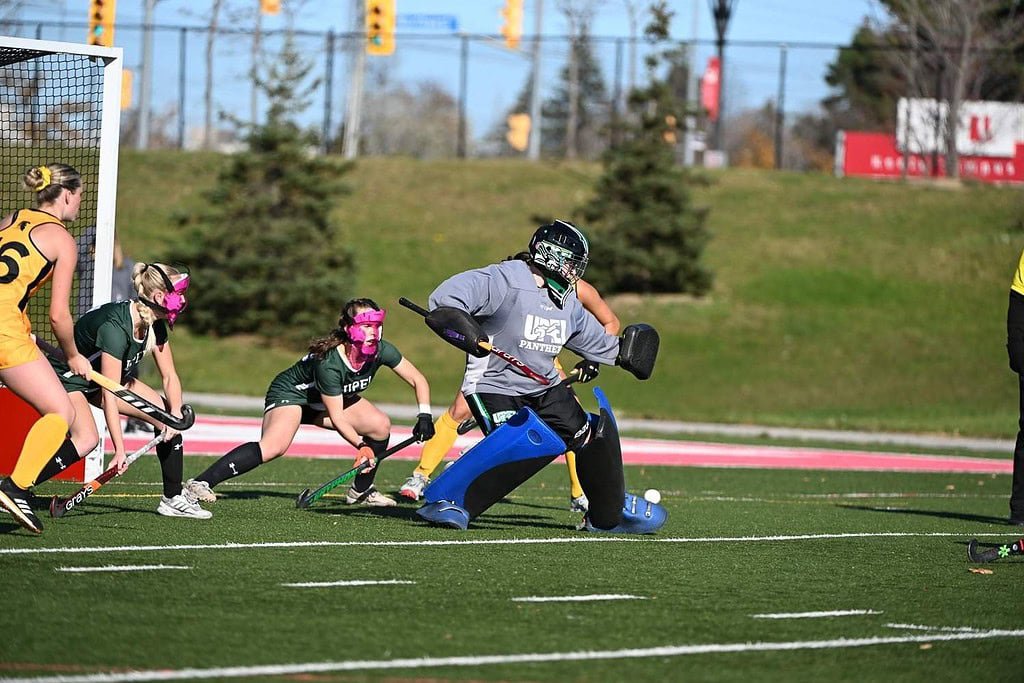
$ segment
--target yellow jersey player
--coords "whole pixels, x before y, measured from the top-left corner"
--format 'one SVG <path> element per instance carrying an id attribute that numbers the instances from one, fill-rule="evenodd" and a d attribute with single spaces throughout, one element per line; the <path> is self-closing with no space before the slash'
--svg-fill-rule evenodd
<path id="1" fill-rule="evenodd" d="M 55 454 L 73 457 L 77 452 L 66 434 L 75 417 L 74 408 L 56 375 L 35 344 L 26 310 L 29 299 L 51 278 L 53 282 L 49 312 L 52 329 L 67 358 L 70 372 L 85 377 L 90 370 L 89 361 L 79 352 L 74 339 L 72 317 L 69 304 L 77 258 L 77 246 L 64 224 L 77 218 L 82 197 L 82 181 L 78 171 L 65 164 L 54 163 L 31 168 L 24 174 L 23 185 L 35 194 L 36 209 L 19 209 L 0 221 L 0 381 L 43 416 L 30 429 L 13 473 L 0 483 L 0 502 L 22 526 L 36 533 L 42 533 L 42 524 L 29 507 L 27 489 L 34 485 L 42 465 Z"/>

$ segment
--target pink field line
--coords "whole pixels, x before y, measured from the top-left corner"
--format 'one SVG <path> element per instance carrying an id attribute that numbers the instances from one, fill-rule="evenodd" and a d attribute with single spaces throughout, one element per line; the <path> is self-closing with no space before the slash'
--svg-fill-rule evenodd
<path id="1" fill-rule="evenodd" d="M 624 438 L 622 442 L 623 461 L 627 464 L 643 465 L 771 469 L 942 472 L 1012 474 L 1012 460 L 972 457 L 870 452 L 827 448 L 725 444 L 703 442 Z M 184 433 L 186 454 L 221 455 L 243 442 L 259 440 L 260 418 L 205 416 L 198 419 L 193 428 Z M 348 459 L 355 457 L 355 451 L 333 432 L 303 425 L 286 455 L 293 457 Z M 461 437 L 446 457 L 455 458 L 480 437 Z M 417 460 L 422 446 L 414 445 L 391 457 L 397 460 Z M 128 451 L 145 443 L 145 435 L 127 434 L 125 438 Z M 409 437 L 409 428 L 396 428 L 391 436 L 393 442 Z"/>

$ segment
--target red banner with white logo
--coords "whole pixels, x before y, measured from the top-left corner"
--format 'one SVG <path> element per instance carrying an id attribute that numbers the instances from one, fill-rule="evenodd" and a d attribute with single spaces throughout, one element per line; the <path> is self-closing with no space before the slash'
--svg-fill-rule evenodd
<path id="1" fill-rule="evenodd" d="M 946 177 L 945 156 L 940 154 L 933 160 L 932 154 L 908 154 L 904 160 L 904 154 L 898 150 L 895 136 L 889 134 L 852 131 L 842 131 L 837 146 L 837 174 L 844 175 L 886 178 L 898 178 L 903 176 L 903 167 L 906 162 L 908 177 Z M 959 177 L 994 183 L 1024 183 L 1024 143 L 1016 142 L 1014 156 L 1009 158 L 991 156 L 961 155 L 959 159 Z"/>

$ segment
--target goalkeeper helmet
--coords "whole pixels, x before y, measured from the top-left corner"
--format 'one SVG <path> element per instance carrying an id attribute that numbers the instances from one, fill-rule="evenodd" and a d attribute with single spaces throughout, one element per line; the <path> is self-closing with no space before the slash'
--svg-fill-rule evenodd
<path id="1" fill-rule="evenodd" d="M 563 306 L 569 292 L 583 275 L 589 261 L 589 245 L 587 239 L 577 227 L 566 221 L 556 220 L 551 223 L 539 227 L 530 240 L 529 250 L 533 264 L 540 270 L 552 299 L 559 307 Z"/>

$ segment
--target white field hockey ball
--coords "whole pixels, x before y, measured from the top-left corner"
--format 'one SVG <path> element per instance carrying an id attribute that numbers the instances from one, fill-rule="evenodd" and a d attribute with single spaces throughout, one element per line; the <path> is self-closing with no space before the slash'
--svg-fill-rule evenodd
<path id="1" fill-rule="evenodd" d="M 651 503 L 656 504 L 660 502 L 661 498 L 661 493 L 656 489 L 649 489 L 645 491 L 643 496 L 645 500 Z"/>

